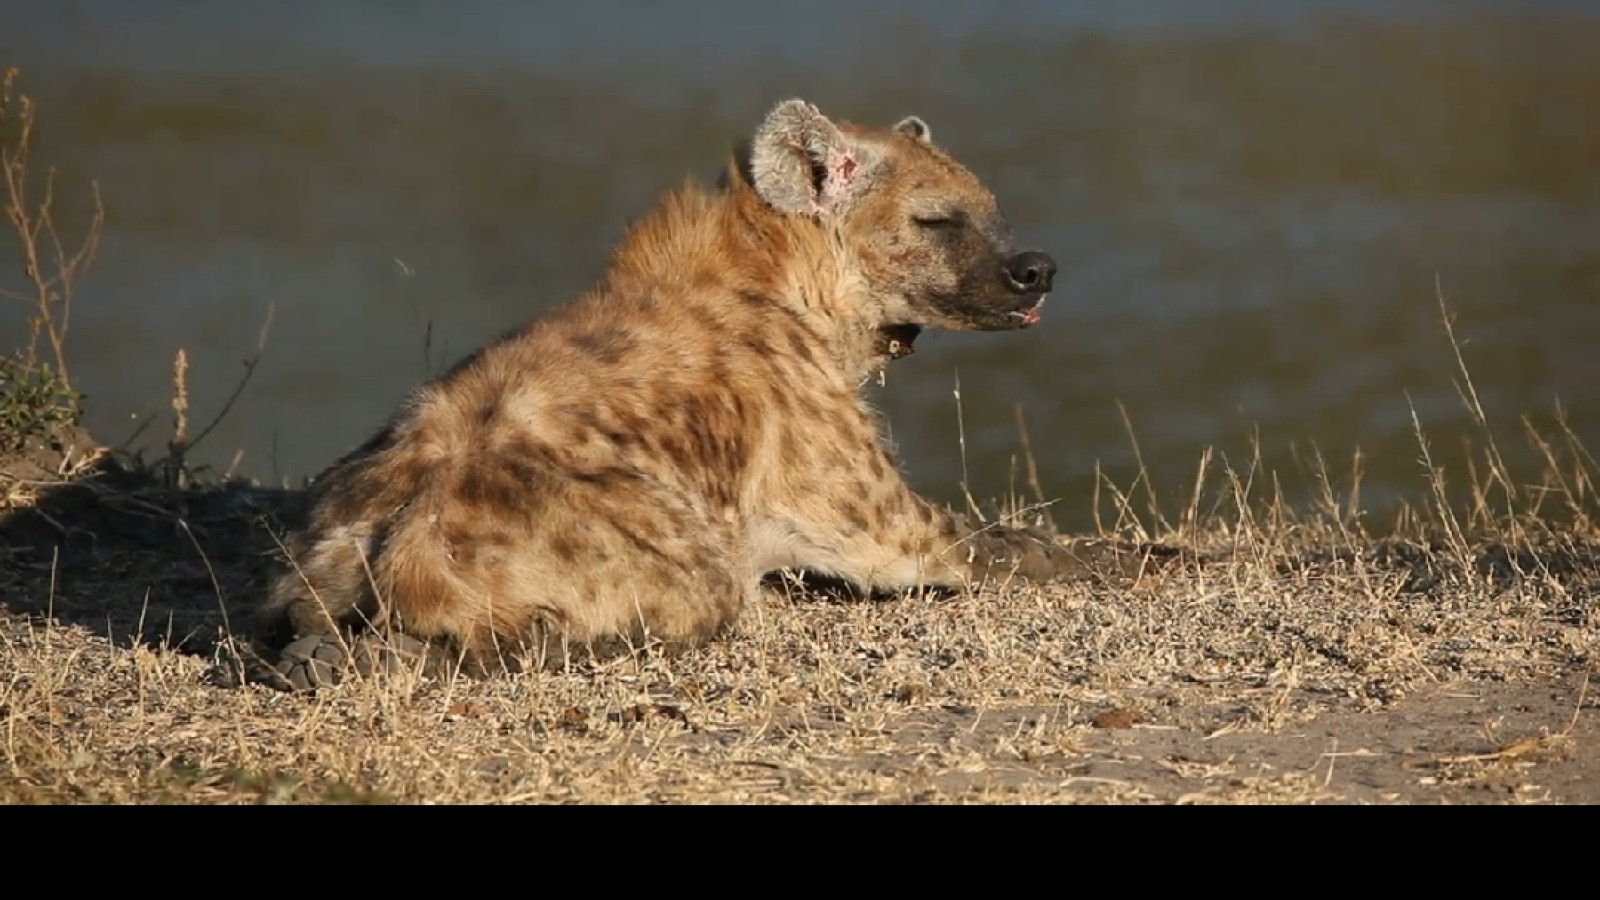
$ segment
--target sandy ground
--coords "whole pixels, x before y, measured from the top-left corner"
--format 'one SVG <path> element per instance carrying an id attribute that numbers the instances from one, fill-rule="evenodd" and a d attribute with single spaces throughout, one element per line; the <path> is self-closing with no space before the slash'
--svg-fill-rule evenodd
<path id="1" fill-rule="evenodd" d="M 405 672 L 300 696 L 235 683 L 231 638 L 261 590 L 274 532 L 300 515 L 297 493 L 234 484 L 175 489 L 157 473 L 91 465 L 75 473 L 13 465 L 6 469 L 0 555 L 0 802 L 825 803 L 979 802 L 1444 803 L 1594 802 L 1600 799 L 1600 684 L 1590 685 L 1600 561 L 1588 527 L 1514 523 L 1494 540 L 1467 538 L 1446 521 L 1382 540 L 1313 516 L 1213 514 L 1168 537 L 1207 552 L 1214 561 L 1129 578 L 1094 577 L 1045 589 L 1006 584 L 954 595 L 859 599 L 780 580 L 727 640 L 677 659 L 648 654 L 560 671 L 438 683 Z"/>

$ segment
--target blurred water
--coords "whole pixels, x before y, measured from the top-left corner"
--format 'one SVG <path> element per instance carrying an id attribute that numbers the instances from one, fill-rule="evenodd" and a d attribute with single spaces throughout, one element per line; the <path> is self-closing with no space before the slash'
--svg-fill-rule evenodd
<path id="1" fill-rule="evenodd" d="M 73 315 L 72 364 L 100 439 L 120 440 L 151 414 L 162 420 L 139 440 L 155 448 L 167 437 L 172 353 L 188 352 L 194 418 L 208 421 L 232 389 L 272 305 L 267 357 L 239 404 L 197 451 L 200 461 L 271 479 L 310 475 L 364 437 L 417 381 L 496 333 L 583 288 L 597 275 L 625 222 L 689 173 L 710 179 L 727 149 L 775 100 L 799 94 L 841 117 L 886 122 L 913 112 L 994 188 L 1020 234 L 1062 261 L 1065 276 L 1041 327 L 1022 334 L 931 336 L 893 370 L 881 400 L 917 487 L 956 500 L 964 473 L 980 498 L 1007 493 L 1021 448 L 1015 410 L 1024 410 L 1045 493 L 1062 498 L 1057 521 L 1086 525 L 1097 466 L 1124 486 L 1138 471 L 1122 410 L 1162 498 L 1181 503 L 1205 446 L 1242 460 L 1255 437 L 1292 497 L 1305 494 L 1295 455 L 1314 444 L 1341 473 L 1360 447 L 1367 507 L 1423 496 L 1412 410 L 1459 482 L 1463 438 L 1476 433 L 1452 381 L 1455 363 L 1438 318 L 1436 277 L 1454 311 L 1479 396 L 1514 463 L 1532 464 L 1517 417 L 1550 424 L 1559 398 L 1580 438 L 1600 444 L 1600 61 L 1600 4 L 1575 2 L 1417 3 L 1324 0 L 1104 3 L 817 2 L 765 7 L 731 2 L 463 3 L 14 2 L 0 4 L 0 66 L 15 64 L 41 109 L 41 158 L 57 162 L 70 205 L 98 178 L 110 215 L 103 251 Z M 14 243 L 2 241 L 0 287 L 18 287 Z M 21 340 L 23 318 L 11 309 L 0 320 L 0 344 Z M 965 466 L 953 391 L 959 377 Z"/>

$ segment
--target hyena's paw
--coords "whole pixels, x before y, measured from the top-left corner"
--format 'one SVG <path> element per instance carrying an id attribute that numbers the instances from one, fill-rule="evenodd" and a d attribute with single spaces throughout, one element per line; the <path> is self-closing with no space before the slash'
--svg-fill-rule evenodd
<path id="1" fill-rule="evenodd" d="M 1134 579 L 1186 562 L 1194 562 L 1198 558 L 1191 552 L 1172 545 L 1149 543 L 1138 543 L 1102 538 L 1078 538 L 1059 545 L 1070 561 L 1062 564 L 1063 577 L 1076 578 L 1104 578 Z"/>
<path id="2" fill-rule="evenodd" d="M 1037 583 L 1116 577 L 1135 577 L 1158 569 L 1179 558 L 1180 551 L 1172 547 L 1098 539 L 1080 539 L 1064 542 L 1042 529 L 995 526 L 973 535 L 970 553 L 974 572 L 998 581 L 1013 576 Z"/>
<path id="3" fill-rule="evenodd" d="M 424 674 L 435 674 L 445 658 L 438 648 L 402 632 L 383 635 L 369 633 L 358 635 L 343 643 L 337 635 L 316 634 L 303 637 L 284 647 L 274 668 L 286 689 L 304 691 L 337 684 L 354 674 L 366 678 L 378 673 L 393 674 L 420 668 Z"/>
<path id="4" fill-rule="evenodd" d="M 311 634 L 298 639 L 280 649 L 274 669 L 287 690 L 306 691 L 337 684 L 342 680 L 347 664 L 346 651 L 336 634 Z"/>
<path id="5" fill-rule="evenodd" d="M 1079 575 L 1075 558 L 1050 535 L 1038 529 L 994 526 L 973 536 L 972 562 L 974 571 L 985 578 L 1002 580 L 1013 575 L 1032 582 L 1045 582 Z"/>

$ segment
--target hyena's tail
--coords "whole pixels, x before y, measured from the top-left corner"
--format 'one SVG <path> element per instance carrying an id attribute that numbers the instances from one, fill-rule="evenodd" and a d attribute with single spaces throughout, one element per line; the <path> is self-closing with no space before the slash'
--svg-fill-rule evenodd
<path id="1" fill-rule="evenodd" d="M 371 586 L 375 589 L 381 617 L 412 635 L 423 639 L 446 639 L 457 644 L 469 644 L 481 621 L 482 590 L 473 583 L 461 554 L 469 552 L 464 540 L 463 523 L 453 520 L 464 513 L 447 502 L 446 496 L 458 474 L 442 474 L 425 495 L 399 515 L 385 534 L 371 573 Z"/>
<path id="2" fill-rule="evenodd" d="M 410 648 L 433 656 L 450 648 L 471 648 L 478 632 L 476 595 L 454 549 L 470 533 L 471 521 L 449 522 L 450 496 L 462 476 L 452 466 L 406 465 L 407 459 L 382 453 L 334 467 L 319 487 L 308 525 L 283 544 L 280 563 L 254 619 L 250 640 L 236 644 L 244 680 L 290 689 L 314 686 L 332 675 L 321 671 L 351 657 L 360 669 L 363 650 L 376 646 Z"/>
<path id="3" fill-rule="evenodd" d="M 288 557 L 273 578 L 255 623 L 256 644 L 272 651 L 300 645 L 319 635 L 335 640 L 374 628 L 469 651 L 493 639 L 497 628 L 515 625 L 514 610 L 496 608 L 492 601 L 494 580 L 475 551 L 489 522 L 469 487 L 501 474 L 494 455 L 474 454 L 459 423 L 447 422 L 423 438 L 398 443 L 385 433 L 333 466 L 321 480 L 308 525 L 287 543 Z"/>
<path id="4" fill-rule="evenodd" d="M 333 527 L 313 527 L 293 537 L 280 552 L 281 557 L 254 620 L 255 642 L 272 651 L 295 640 L 317 634 L 332 635 L 344 629 L 358 628 L 382 614 L 368 571 L 378 543 L 369 524 Z"/>
<path id="5" fill-rule="evenodd" d="M 263 601 L 256 609 L 249 638 L 237 645 L 244 680 L 289 689 L 294 686 L 285 680 L 285 668 L 292 668 L 296 655 L 314 655 L 319 645 L 325 644 L 335 653 L 346 645 L 346 637 L 358 631 L 379 610 L 369 580 L 363 576 L 363 555 L 373 543 L 352 527 L 329 528 L 312 525 L 283 544 Z"/>
<path id="6" fill-rule="evenodd" d="M 316 634 L 329 635 L 387 625 L 438 627 L 440 606 L 448 608 L 462 588 L 452 576 L 450 553 L 436 528 L 453 477 L 449 466 L 418 465 L 392 451 L 343 460 L 322 478 L 308 524 L 282 545 L 279 562 L 253 624 L 257 643 L 273 649 Z"/>

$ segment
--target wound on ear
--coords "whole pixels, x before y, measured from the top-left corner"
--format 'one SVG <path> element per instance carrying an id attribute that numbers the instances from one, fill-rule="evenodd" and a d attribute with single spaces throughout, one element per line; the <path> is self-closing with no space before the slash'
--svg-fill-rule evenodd
<path id="1" fill-rule="evenodd" d="M 827 164 L 821 168 L 824 180 L 819 183 L 818 204 L 825 208 L 834 206 L 850 196 L 858 189 L 856 177 L 861 167 L 854 154 L 848 152 L 830 151 Z"/>
<path id="2" fill-rule="evenodd" d="M 816 108 L 803 101 L 793 100 L 781 103 L 767 115 L 751 140 L 750 172 L 756 192 L 774 208 L 789 213 L 817 215 L 835 212 L 864 188 L 877 158 L 871 147 L 848 138 Z"/>

